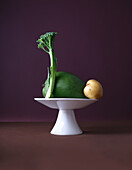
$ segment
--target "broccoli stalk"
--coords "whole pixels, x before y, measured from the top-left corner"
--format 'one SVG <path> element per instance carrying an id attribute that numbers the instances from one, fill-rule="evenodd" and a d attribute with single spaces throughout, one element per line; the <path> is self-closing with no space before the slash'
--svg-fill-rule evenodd
<path id="1" fill-rule="evenodd" d="M 57 60 L 55 56 L 54 49 L 54 43 L 55 37 L 57 33 L 55 32 L 49 32 L 45 34 L 40 36 L 40 37 L 41 38 L 36 41 L 40 44 L 38 44 L 38 48 L 40 48 L 44 50 L 45 52 L 49 54 L 50 58 L 50 74 L 49 72 L 49 68 L 48 71 L 48 76 L 46 82 L 45 80 L 44 88 L 45 98 L 50 98 L 52 95 L 54 89 L 55 81 L 57 66 Z"/>

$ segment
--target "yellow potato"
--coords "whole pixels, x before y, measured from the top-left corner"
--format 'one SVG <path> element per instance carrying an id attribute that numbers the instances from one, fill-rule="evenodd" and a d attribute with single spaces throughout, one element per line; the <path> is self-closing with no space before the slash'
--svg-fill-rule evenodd
<path id="1" fill-rule="evenodd" d="M 87 80 L 86 86 L 84 88 L 84 95 L 87 97 L 91 99 L 98 99 L 102 97 L 103 95 L 103 89 L 102 85 L 96 80 L 92 79 L 88 81 Z"/>

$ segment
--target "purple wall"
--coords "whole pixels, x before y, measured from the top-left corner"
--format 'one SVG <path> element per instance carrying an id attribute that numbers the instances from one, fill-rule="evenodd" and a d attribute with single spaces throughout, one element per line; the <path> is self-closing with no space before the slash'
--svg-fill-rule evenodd
<path id="1" fill-rule="evenodd" d="M 79 76 L 85 81 L 91 78 L 99 80 L 102 84 L 104 88 L 104 96 L 99 102 L 84 109 L 76 111 L 78 120 L 115 120 L 132 119 L 132 106 L 131 102 L 132 98 L 132 70 L 131 72 L 132 54 L 131 44 L 132 36 L 132 26 L 131 21 L 132 15 L 132 2 L 127 0 L 123 1 L 117 0 L 102 1 L 94 0 L 72 0 L 68 1 L 58 0 L 52 0 L 48 1 L 42 0 L 5 0 L 7 1 L 2 0 L 0 7 L 0 90 L 0 121 L 44 121 L 55 120 L 57 111 L 45 107 L 33 100 L 34 97 L 41 97 L 41 86 L 47 75 L 47 67 L 49 64 L 49 58 L 46 53 L 39 49 L 37 47 L 36 41 L 40 35 L 48 31 L 57 31 L 58 33 L 55 43 L 55 51 L 58 62 L 58 70 L 71 72 Z"/>

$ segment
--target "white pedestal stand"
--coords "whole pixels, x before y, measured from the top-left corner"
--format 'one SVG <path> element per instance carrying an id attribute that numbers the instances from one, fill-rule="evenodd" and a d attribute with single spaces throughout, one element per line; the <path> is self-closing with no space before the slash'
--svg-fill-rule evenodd
<path id="1" fill-rule="evenodd" d="M 48 99 L 42 98 L 35 98 L 33 99 L 40 103 L 50 108 L 55 109 L 59 109 L 58 116 L 55 124 L 53 128 L 50 133 L 56 135 L 77 135 L 82 134 L 82 130 L 79 127 L 76 120 L 74 112 L 74 109 L 80 109 L 85 107 L 97 101 L 98 100 L 92 99 L 88 99 L 70 98 L 52 98 Z"/>

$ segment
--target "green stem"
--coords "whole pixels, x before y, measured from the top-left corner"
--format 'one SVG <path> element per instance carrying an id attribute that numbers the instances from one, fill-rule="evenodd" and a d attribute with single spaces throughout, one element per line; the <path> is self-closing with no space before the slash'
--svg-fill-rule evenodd
<path id="1" fill-rule="evenodd" d="M 44 51 L 48 53 L 50 52 L 44 48 L 43 49 Z"/>
<path id="2" fill-rule="evenodd" d="M 50 78 L 50 86 L 49 87 L 45 98 L 50 98 L 54 89 L 55 82 L 56 70 L 56 66 L 55 68 L 56 65 L 54 57 L 54 53 L 53 49 L 51 49 L 49 50 L 50 60 L 51 65 L 50 68 L 51 73 Z"/>

